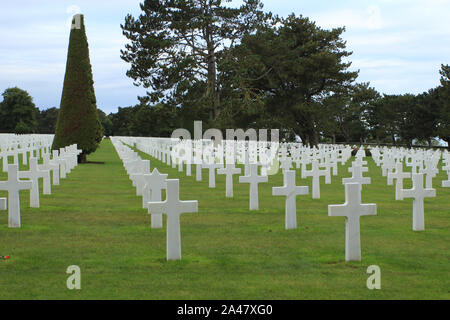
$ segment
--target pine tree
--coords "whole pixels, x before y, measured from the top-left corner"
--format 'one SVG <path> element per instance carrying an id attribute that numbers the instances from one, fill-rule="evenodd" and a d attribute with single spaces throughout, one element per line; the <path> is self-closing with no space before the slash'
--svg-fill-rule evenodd
<path id="1" fill-rule="evenodd" d="M 86 162 L 86 155 L 95 151 L 102 139 L 103 134 L 97 111 L 96 100 L 93 83 L 92 69 L 90 64 L 88 44 L 86 35 L 83 15 L 76 15 L 73 20 L 71 29 L 64 83 L 60 109 L 58 117 L 55 136 L 52 149 L 56 150 L 76 143 L 83 152 L 79 157 L 79 162 Z"/>

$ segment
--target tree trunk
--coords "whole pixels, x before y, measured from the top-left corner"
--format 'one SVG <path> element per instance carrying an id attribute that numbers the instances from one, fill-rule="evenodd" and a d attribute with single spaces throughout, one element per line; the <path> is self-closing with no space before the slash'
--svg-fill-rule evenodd
<path id="1" fill-rule="evenodd" d="M 208 74 L 207 87 L 207 100 L 211 105 L 210 116 L 210 120 L 216 120 L 217 115 L 218 103 L 217 80 L 217 71 L 215 49 L 215 45 L 214 41 L 212 37 L 211 27 L 207 26 L 205 29 L 205 34 L 207 45 L 208 54 L 207 61 Z"/>
<path id="2" fill-rule="evenodd" d="M 82 153 L 78 155 L 78 163 L 86 163 L 87 161 L 87 156 L 83 151 Z"/>

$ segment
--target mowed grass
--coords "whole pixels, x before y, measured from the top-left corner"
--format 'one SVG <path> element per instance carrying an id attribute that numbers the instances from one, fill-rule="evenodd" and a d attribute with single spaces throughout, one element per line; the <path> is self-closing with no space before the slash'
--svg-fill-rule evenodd
<path id="1" fill-rule="evenodd" d="M 181 215 L 182 261 L 166 261 L 166 229 L 151 229 L 150 217 L 143 208 L 110 141 L 105 139 L 96 153 L 88 157 L 89 161 L 105 162 L 105 164 L 85 164 L 77 166 L 60 185 L 52 187 L 52 196 L 41 195 L 41 209 L 30 209 L 28 191 L 21 192 L 22 214 L 22 229 L 8 229 L 6 212 L 0 212 L 0 255 L 11 255 L 11 260 L 0 260 L 0 299 L 449 299 L 450 189 L 441 188 L 441 181 L 446 178 L 442 170 L 434 182 L 438 197 L 425 200 L 425 232 L 412 232 L 412 200 L 394 201 L 394 186 L 387 186 L 380 169 L 368 158 L 372 184 L 363 187 L 363 203 L 377 203 L 378 215 L 361 217 L 362 262 L 345 262 L 345 217 L 327 217 L 327 205 L 344 203 L 344 188 L 340 178 L 350 176 L 346 166 L 339 166 L 339 175 L 332 178 L 332 185 L 321 184 L 321 200 L 313 200 L 310 195 L 297 197 L 298 230 L 284 230 L 284 197 L 272 197 L 272 186 L 282 186 L 282 175 L 269 176 L 269 183 L 259 185 L 260 211 L 248 211 L 249 185 L 238 183 L 238 176 L 234 177 L 234 199 L 225 198 L 225 176 L 216 175 L 216 189 L 208 189 L 208 170 L 203 170 L 203 182 L 195 182 L 195 167 L 190 178 L 151 157 L 151 166 L 169 174 L 169 178 L 180 178 L 181 200 L 199 200 L 199 212 Z M 77 264 L 81 269 L 81 290 L 68 290 L 66 268 Z M 368 290 L 366 268 L 377 264 L 381 269 L 381 290 Z M 311 179 L 301 179 L 298 171 L 297 185 L 311 185 Z M 6 174 L 0 172 L 0 180 L 6 180 Z M 148 155 L 140 153 L 142 158 L 150 159 Z"/>

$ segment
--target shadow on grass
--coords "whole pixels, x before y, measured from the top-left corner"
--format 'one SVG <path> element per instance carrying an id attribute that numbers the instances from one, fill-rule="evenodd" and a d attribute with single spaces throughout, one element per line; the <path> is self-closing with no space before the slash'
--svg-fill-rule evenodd
<path id="1" fill-rule="evenodd" d="M 92 164 L 103 165 L 106 163 L 104 162 L 88 161 L 86 162 L 82 163 L 78 163 L 81 165 L 86 164 Z"/>

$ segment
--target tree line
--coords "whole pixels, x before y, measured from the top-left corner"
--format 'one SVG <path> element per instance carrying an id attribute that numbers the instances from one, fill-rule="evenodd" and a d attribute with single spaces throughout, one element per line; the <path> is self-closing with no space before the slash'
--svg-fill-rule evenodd
<path id="1" fill-rule="evenodd" d="M 16 87 L 6 89 L 2 94 L 3 99 L 0 103 L 0 133 L 31 134 L 54 134 L 55 132 L 59 109 L 60 108 L 52 107 L 41 111 L 34 103 L 33 99 L 27 91 Z M 108 129 L 110 134 L 111 123 L 107 114 L 101 110 L 98 110 L 98 115 L 103 127 Z"/>
<path id="2" fill-rule="evenodd" d="M 379 93 L 367 83 L 356 83 L 358 72 L 349 71 L 351 52 L 346 50 L 346 42 L 341 38 L 346 28 L 323 29 L 306 17 L 293 15 L 281 17 L 263 11 L 261 0 L 245 0 L 240 8 L 232 8 L 225 4 L 231 1 L 211 0 L 146 0 L 141 5 L 141 16 L 127 15 L 121 27 L 128 43 L 121 52 L 121 58 L 131 66 L 126 75 L 132 79 L 135 85 L 149 89 L 146 96 L 139 97 L 139 106 L 121 109 L 112 118 L 114 133 L 134 135 L 163 135 L 178 127 L 192 129 L 194 120 L 202 120 L 205 128 L 279 128 L 287 139 L 299 136 L 304 143 L 314 145 L 323 142 L 385 142 L 411 145 L 414 139 L 432 145 L 434 137 L 450 142 L 450 104 L 449 100 L 450 72 L 448 64 L 441 67 L 441 85 L 422 94 L 387 95 Z M 143 125 L 141 116 L 148 117 L 148 128 Z M 115 118 L 121 121 L 115 125 Z"/>

